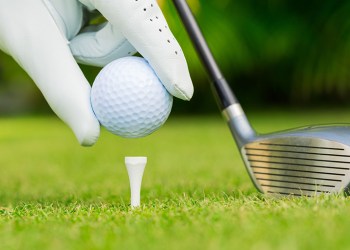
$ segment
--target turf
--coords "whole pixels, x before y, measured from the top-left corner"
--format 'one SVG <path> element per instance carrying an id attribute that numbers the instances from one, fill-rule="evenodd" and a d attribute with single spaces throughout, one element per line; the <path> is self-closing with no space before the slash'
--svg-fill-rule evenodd
<path id="1" fill-rule="evenodd" d="M 287 197 L 277 199 L 259 194 L 252 185 L 242 163 L 236 147 L 226 126 L 220 116 L 206 117 L 172 117 L 162 129 L 147 138 L 129 140 L 116 137 L 103 130 L 99 142 L 93 148 L 83 148 L 78 145 L 70 131 L 55 117 L 0 118 L 0 249 L 260 249 L 348 249 L 350 245 L 350 199 L 340 195 L 322 196 L 314 198 L 299 198 Z M 250 113 L 251 121 L 259 131 L 266 132 L 305 125 L 309 123 L 350 122 L 350 110 L 320 112 L 280 112 Z M 149 161 L 144 176 L 142 194 L 142 208 L 130 210 L 128 179 L 123 160 L 126 155 L 146 155 Z"/>

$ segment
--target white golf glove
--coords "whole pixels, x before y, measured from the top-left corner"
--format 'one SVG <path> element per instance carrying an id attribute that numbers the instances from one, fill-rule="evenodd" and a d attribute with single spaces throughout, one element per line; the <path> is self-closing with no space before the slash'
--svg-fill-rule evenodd
<path id="1" fill-rule="evenodd" d="M 99 137 L 100 129 L 99 124 L 92 110 L 90 102 L 90 86 L 75 60 L 89 65 L 103 66 L 118 58 L 131 55 L 137 51 L 141 53 L 149 62 L 169 92 L 176 97 L 186 100 L 192 99 L 193 88 L 184 55 L 179 45 L 173 36 L 159 7 L 155 0 L 13 0 L 0 0 L 0 49 L 12 56 L 36 83 L 54 112 L 72 129 L 80 143 L 85 146 L 93 145 Z M 95 27 L 82 28 L 87 22 L 87 13 L 96 9 L 108 20 L 108 23 Z"/>

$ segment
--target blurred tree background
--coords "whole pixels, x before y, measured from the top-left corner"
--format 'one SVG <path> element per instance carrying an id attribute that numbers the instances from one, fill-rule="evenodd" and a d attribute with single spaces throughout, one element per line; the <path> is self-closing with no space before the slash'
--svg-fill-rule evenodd
<path id="1" fill-rule="evenodd" d="M 262 1 L 252 0 L 239 1 L 231 0 L 188 0 L 196 15 L 211 48 L 229 82 L 244 106 L 252 107 L 261 107 L 273 105 L 286 106 L 350 105 L 350 1 L 330 0 L 321 1 L 311 0 L 307 1 L 295 0 L 266 0 Z M 0 52 L 0 114 L 9 114 L 43 112 L 50 112 L 45 101 L 35 86 L 28 77 L 10 57 Z M 178 39 L 186 55 L 195 87 L 195 96 L 190 103 L 176 101 L 174 105 L 174 113 L 203 113 L 216 111 L 216 107 L 210 91 L 208 80 L 170 0 L 158 0 L 175 35 Z M 91 83 L 100 69 L 93 67 L 81 66 L 88 79 Z"/>

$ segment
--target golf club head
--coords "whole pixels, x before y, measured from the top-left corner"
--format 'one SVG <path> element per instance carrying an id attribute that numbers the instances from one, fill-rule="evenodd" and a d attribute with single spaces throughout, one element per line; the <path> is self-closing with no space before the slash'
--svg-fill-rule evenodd
<path id="1" fill-rule="evenodd" d="M 347 195 L 350 181 L 350 127 L 346 126 L 314 126 L 293 130 L 253 137 L 240 147 L 241 154 L 251 178 L 257 189 L 264 193 L 285 195 L 308 196 L 314 196 L 323 193 L 336 193 L 345 192 Z"/>
<path id="2" fill-rule="evenodd" d="M 349 193 L 350 179 L 350 126 L 313 126 L 262 135 L 258 135 L 251 126 L 239 104 L 233 104 L 222 112 L 227 121 L 229 127 L 239 149 L 249 174 L 255 186 L 260 192 L 281 195 L 314 196 L 323 193 L 339 193 L 343 191 L 347 194 Z"/>

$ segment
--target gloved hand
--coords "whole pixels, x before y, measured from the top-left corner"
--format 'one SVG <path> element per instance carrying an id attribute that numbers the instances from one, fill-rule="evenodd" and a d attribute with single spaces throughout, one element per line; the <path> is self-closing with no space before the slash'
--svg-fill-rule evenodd
<path id="1" fill-rule="evenodd" d="M 90 102 L 90 86 L 80 69 L 76 61 L 92 65 L 103 66 L 117 58 L 132 55 L 137 51 L 141 53 L 154 69 L 160 79 L 171 94 L 185 100 L 189 100 L 194 93 L 185 58 L 179 45 L 173 36 L 158 5 L 155 0 L 10 0 L 0 0 L 0 49 L 12 56 L 34 81 L 43 94 L 53 111 L 72 129 L 80 143 L 85 146 L 93 145 L 98 138 L 100 130 L 99 124 L 92 110 Z M 88 22 L 88 13 L 96 9 L 108 20 L 107 24 L 82 29 Z"/>

